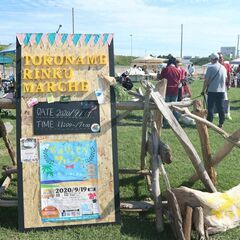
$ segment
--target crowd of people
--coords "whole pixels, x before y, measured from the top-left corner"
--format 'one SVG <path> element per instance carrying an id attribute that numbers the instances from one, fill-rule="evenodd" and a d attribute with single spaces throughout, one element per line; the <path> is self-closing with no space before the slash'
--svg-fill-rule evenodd
<path id="1" fill-rule="evenodd" d="M 227 91 L 231 86 L 232 78 L 233 73 L 230 64 L 226 63 L 224 60 L 223 54 L 219 53 L 212 53 L 209 57 L 211 63 L 208 67 L 205 75 L 205 79 L 202 90 L 201 95 L 203 95 L 206 102 L 208 112 L 207 117 L 207 121 L 213 122 L 213 118 L 216 111 L 218 113 L 219 119 L 218 127 L 222 128 L 225 120 L 226 116 L 231 120 L 230 111 L 230 106 L 228 98 Z M 191 97 L 191 92 L 188 86 L 188 81 L 189 77 L 192 77 L 195 71 L 193 64 L 188 65 L 187 69 L 183 68 L 180 61 L 172 56 L 168 61 L 167 65 L 158 75 L 158 80 L 167 79 L 167 85 L 165 101 L 168 102 L 173 102 L 180 101 L 186 97 Z M 175 111 L 173 113 L 177 120 L 180 118 L 181 114 Z M 236 70 L 236 74 L 240 74 L 240 65 Z"/>

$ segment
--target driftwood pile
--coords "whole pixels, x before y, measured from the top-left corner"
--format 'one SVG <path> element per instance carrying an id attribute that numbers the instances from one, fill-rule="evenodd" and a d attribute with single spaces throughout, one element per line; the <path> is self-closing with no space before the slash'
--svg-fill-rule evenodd
<path id="1" fill-rule="evenodd" d="M 200 178 L 209 193 L 218 193 L 215 187 L 216 179 L 216 174 L 213 166 L 220 162 L 231 150 L 235 146 L 239 147 L 240 129 L 230 135 L 205 119 L 206 111 L 203 107 L 202 102 L 197 100 L 193 101 L 166 103 L 164 99 L 166 88 L 166 80 L 160 81 L 155 87 L 147 82 L 141 82 L 146 91 L 144 96 L 139 88 L 136 92 L 129 91 L 130 95 L 134 96 L 133 101 L 121 102 L 117 103 L 117 110 L 126 110 L 118 119 L 122 119 L 128 115 L 132 110 L 143 110 L 142 137 L 140 160 L 140 169 L 120 169 L 120 173 L 137 174 L 143 175 L 146 179 L 152 202 L 133 202 L 121 203 L 121 209 L 124 211 L 145 211 L 154 208 L 156 215 L 156 227 L 159 232 L 164 231 L 163 213 L 166 212 L 173 228 L 176 239 L 191 239 L 192 227 L 193 225 L 196 231 L 197 239 L 208 239 L 208 227 L 204 220 L 204 211 L 200 204 L 196 206 L 184 205 L 184 210 L 182 212 L 178 202 L 179 196 L 175 197 L 175 189 L 172 189 L 163 163 L 168 164 L 172 162 L 171 150 L 169 146 L 162 142 L 160 138 L 163 116 L 169 124 L 179 141 L 185 150 L 195 169 L 196 173 L 188 179 L 193 182 Z M 203 163 L 188 137 L 172 113 L 171 108 L 195 120 L 200 139 L 203 159 Z M 212 158 L 208 134 L 209 127 L 222 136 L 227 141 Z M 162 175 L 167 191 L 165 195 L 167 199 L 167 203 L 162 201 L 162 195 L 159 183 L 159 176 Z M 146 162 L 147 153 L 150 157 L 150 169 Z M 193 107 L 193 114 L 187 108 L 192 105 Z"/>

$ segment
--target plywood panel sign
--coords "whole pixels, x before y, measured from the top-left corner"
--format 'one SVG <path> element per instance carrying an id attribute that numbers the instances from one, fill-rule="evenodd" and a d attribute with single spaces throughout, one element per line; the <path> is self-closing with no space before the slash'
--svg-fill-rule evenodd
<path id="1" fill-rule="evenodd" d="M 28 33 L 26 34 L 17 34 L 17 135 L 19 216 L 19 226 L 20 230 L 39 228 L 75 225 L 110 223 L 115 223 L 119 221 L 119 207 L 117 165 L 117 147 L 115 119 L 115 102 L 114 91 L 105 80 L 98 77 L 102 73 L 109 75 L 114 75 L 113 50 L 113 34 L 56 34 Z"/>

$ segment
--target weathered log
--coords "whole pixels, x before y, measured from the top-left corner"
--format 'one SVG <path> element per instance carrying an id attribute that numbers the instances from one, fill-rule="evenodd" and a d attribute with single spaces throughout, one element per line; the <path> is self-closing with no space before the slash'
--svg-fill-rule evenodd
<path id="1" fill-rule="evenodd" d="M 185 214 L 183 220 L 183 232 L 186 240 L 191 240 L 192 223 L 192 218 L 193 208 L 189 206 L 186 206 Z"/>
<path id="2" fill-rule="evenodd" d="M 150 197 L 153 199 L 152 184 L 152 182 L 151 175 L 146 175 L 146 181 L 149 193 L 150 193 Z"/>
<path id="3" fill-rule="evenodd" d="M 6 168 L 2 174 L 3 176 L 7 176 L 12 174 L 17 173 L 17 167 L 15 166 L 16 167 Z"/>
<path id="4" fill-rule="evenodd" d="M 143 212 L 151 210 L 155 209 L 154 208 L 154 202 L 152 201 L 129 201 L 125 202 L 121 202 L 120 205 L 120 209 L 121 211 L 132 212 Z M 168 208 L 167 201 L 162 201 L 162 205 L 165 210 L 169 209 Z"/>
<path id="5" fill-rule="evenodd" d="M 130 90 L 129 89 L 128 94 L 133 96 L 137 98 L 142 101 L 144 100 L 144 96 L 136 92 Z"/>
<path id="6" fill-rule="evenodd" d="M 166 192 L 166 196 L 168 204 L 169 214 L 171 225 L 174 234 L 176 238 L 176 239 L 181 240 L 185 240 L 185 239 L 182 226 L 182 219 L 181 214 L 177 200 L 174 194 L 171 190 L 167 190 Z"/>
<path id="7" fill-rule="evenodd" d="M 0 207 L 13 207 L 18 206 L 18 201 L 16 200 L 1 200 L 0 198 Z"/>
<path id="8" fill-rule="evenodd" d="M 161 133 L 162 126 L 163 120 L 162 113 L 157 110 L 156 109 L 153 113 L 153 121 L 156 122 L 156 126 L 158 135 L 162 134 Z M 155 87 L 155 91 L 159 92 L 163 98 L 165 98 L 166 92 L 167 83 L 167 79 L 163 79 L 157 83 Z"/>
<path id="9" fill-rule="evenodd" d="M 185 187 L 181 187 L 176 189 L 172 189 L 178 201 L 180 209 L 182 214 L 184 214 L 184 210 L 186 205 L 193 207 L 193 208 L 201 206 L 203 208 L 204 218 L 204 224 L 209 234 L 213 234 L 219 232 L 223 232 L 227 230 L 235 227 L 240 226 L 240 217 L 238 213 L 239 208 L 237 207 L 239 202 L 240 188 L 240 184 L 233 188 L 223 193 L 219 192 L 212 193 L 204 192 Z"/>
<path id="10" fill-rule="evenodd" d="M 230 142 L 227 141 L 223 146 L 219 148 L 218 152 L 212 157 L 212 165 L 215 166 L 219 164 L 231 151 L 232 149 L 235 145 Z M 240 140 L 240 129 L 237 129 L 231 136 L 230 135 L 231 139 L 235 139 L 236 142 Z M 189 179 L 190 182 L 194 182 L 198 180 L 199 178 L 197 174 L 195 172 Z"/>
<path id="11" fill-rule="evenodd" d="M 119 110 L 144 110 L 144 102 L 137 101 L 139 102 L 133 101 L 121 101 L 116 103 L 116 109 Z M 175 102 L 170 102 L 165 104 L 169 107 L 175 106 L 184 107 L 188 107 L 192 105 L 192 101 L 190 99 L 189 101 Z M 155 103 L 151 102 L 149 104 L 149 109 L 152 110 L 156 110 L 158 109 Z"/>
<path id="12" fill-rule="evenodd" d="M 165 169 L 162 161 L 160 157 L 158 155 L 158 160 L 161 174 L 162 174 L 165 184 L 167 189 L 170 189 L 171 188 L 167 173 Z"/>
<path id="13" fill-rule="evenodd" d="M 221 148 L 219 148 L 218 152 L 214 155 L 212 161 L 213 165 L 217 165 L 220 161 L 230 153 L 232 149 L 232 148 L 236 145 L 230 142 L 226 142 Z M 230 137 L 232 139 L 236 142 L 239 142 L 240 138 L 240 129 L 236 130 Z"/>
<path id="14" fill-rule="evenodd" d="M 150 175 L 151 173 L 151 171 L 147 169 L 142 170 L 138 169 L 119 169 L 119 173 L 122 174 L 130 174 L 145 175 Z"/>
<path id="15" fill-rule="evenodd" d="M 213 168 L 211 151 L 210 147 L 210 143 L 209 139 L 208 130 L 206 125 L 198 121 L 197 120 L 196 125 L 200 139 L 202 154 L 203 159 L 205 167 L 208 173 L 210 178 L 212 181 L 215 186 L 216 184 L 216 173 L 214 168 Z M 206 116 L 206 111 L 207 110 L 203 109 L 202 101 L 196 100 L 193 103 L 193 112 L 195 115 L 200 117 L 203 118 Z"/>
<path id="16" fill-rule="evenodd" d="M 147 90 L 145 97 L 144 108 L 143 118 L 142 129 L 142 134 L 141 151 L 140 159 L 141 163 L 141 166 L 140 166 L 142 170 L 146 168 L 146 163 L 145 156 L 146 158 L 147 138 L 147 126 L 148 122 L 150 115 L 149 117 L 150 112 L 149 107 L 150 96 L 150 92 Z"/>
<path id="17" fill-rule="evenodd" d="M 197 152 L 189 139 L 187 135 L 184 131 L 181 126 L 176 119 L 171 111 L 166 104 L 164 100 L 159 93 L 155 92 L 151 92 L 151 95 L 154 101 L 161 112 L 165 118 L 168 122 L 173 131 L 184 148 L 197 172 L 200 178 L 208 191 L 215 192 L 217 191 L 211 180 L 208 175 L 207 171 L 205 169 Z"/>
<path id="18" fill-rule="evenodd" d="M 162 232 L 164 230 L 163 219 L 163 213 L 161 197 L 161 192 L 159 182 L 159 169 L 158 158 L 157 154 L 154 154 L 152 158 L 152 194 L 154 198 L 155 211 L 156 215 L 156 228 L 158 232 Z"/>
<path id="19" fill-rule="evenodd" d="M 160 171 L 162 175 L 167 189 L 170 190 L 171 188 L 169 180 L 167 174 L 163 165 L 163 163 L 160 155 L 159 154 L 159 149 L 160 141 L 159 136 L 157 130 L 156 124 L 157 123 L 153 122 L 152 132 L 153 146 L 153 153 L 155 157 L 157 154 L 157 158 Z"/>
<path id="20" fill-rule="evenodd" d="M 197 233 L 197 240 L 203 240 L 207 239 L 205 237 L 204 220 L 203 209 L 202 207 L 195 207 L 193 213 L 193 221 L 195 229 Z"/>
<path id="21" fill-rule="evenodd" d="M 197 121 L 199 121 L 205 124 L 216 132 L 220 134 L 224 139 L 234 144 L 235 146 L 240 147 L 240 142 L 239 140 L 237 141 L 233 138 L 225 131 L 222 129 L 218 127 L 214 124 L 205 119 L 204 119 L 193 114 L 188 110 L 190 109 L 185 108 L 181 108 L 175 105 L 176 106 L 172 106 L 172 108 L 193 119 Z"/>
<path id="22" fill-rule="evenodd" d="M 163 163 L 170 164 L 172 161 L 172 152 L 169 146 L 160 140 L 158 136 L 158 153 L 160 156 Z M 151 133 L 148 133 L 147 150 L 147 152 L 151 155 L 153 155 L 152 148 L 153 150 L 153 141 Z"/>
<path id="23" fill-rule="evenodd" d="M 153 149 L 152 151 L 153 153 L 151 160 L 152 158 L 152 191 L 155 205 L 156 221 L 156 227 L 158 232 L 162 232 L 164 230 L 163 217 L 163 213 L 161 197 L 161 191 L 159 181 L 159 173 L 160 173 L 159 169 L 158 144 L 158 140 L 159 138 L 156 133 L 156 130 L 153 125 L 152 130 L 153 145 L 152 143 Z"/>
<path id="24" fill-rule="evenodd" d="M 16 107 L 16 103 L 15 99 L 11 99 L 1 98 L 0 101 L 0 109 L 15 109 Z"/>
<path id="25" fill-rule="evenodd" d="M 138 212 L 143 211 L 149 211 L 150 209 L 154 209 L 154 202 L 152 201 L 130 201 L 128 202 L 121 202 L 120 205 L 120 210 L 125 211 L 134 211 Z"/>
<path id="26" fill-rule="evenodd" d="M 8 137 L 6 128 L 1 118 L 0 119 L 0 132 L 3 139 L 6 147 L 11 158 L 13 165 L 14 165 L 18 164 L 16 162 L 16 155 L 13 147 L 9 138 Z"/>
<path id="27" fill-rule="evenodd" d="M 11 177 L 9 176 L 7 176 L 2 184 L 0 188 L 0 196 L 6 191 L 9 186 L 11 182 Z"/>
<path id="28" fill-rule="evenodd" d="M 140 87 L 136 89 L 136 91 L 139 95 L 143 96 L 143 93 L 141 87 Z"/>

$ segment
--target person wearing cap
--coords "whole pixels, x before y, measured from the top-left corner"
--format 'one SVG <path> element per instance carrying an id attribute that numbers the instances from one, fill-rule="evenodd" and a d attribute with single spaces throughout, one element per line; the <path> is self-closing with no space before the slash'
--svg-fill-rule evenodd
<path id="1" fill-rule="evenodd" d="M 224 105 L 226 86 L 227 73 L 226 69 L 223 65 L 219 63 L 219 56 L 217 53 L 213 53 L 209 56 L 211 63 L 212 64 L 208 66 L 205 76 L 205 80 L 203 86 L 203 88 L 201 94 L 204 95 L 205 93 L 208 95 L 207 100 L 207 110 L 208 108 L 207 120 L 211 122 L 213 121 L 214 111 L 214 107 L 215 105 L 218 112 L 219 118 L 219 126 L 221 129 L 223 125 L 225 120 Z"/>
<path id="2" fill-rule="evenodd" d="M 230 88 L 231 84 L 230 85 L 231 81 L 231 74 L 232 70 L 230 64 L 225 62 L 224 61 L 224 57 L 222 53 L 220 52 L 218 52 L 219 58 L 219 63 L 223 65 L 226 69 L 227 73 L 226 85 L 225 100 L 225 104 L 223 105 L 227 106 L 225 111 L 226 111 L 225 117 L 231 120 L 232 119 L 230 113 L 230 106 L 228 98 L 227 90 Z"/>

